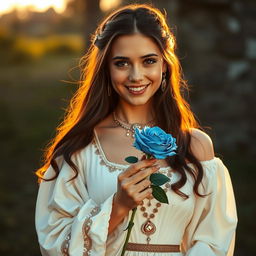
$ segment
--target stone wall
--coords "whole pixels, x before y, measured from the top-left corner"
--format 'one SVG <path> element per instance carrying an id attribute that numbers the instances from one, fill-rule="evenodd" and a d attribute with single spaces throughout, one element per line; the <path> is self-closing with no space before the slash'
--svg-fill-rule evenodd
<path id="1" fill-rule="evenodd" d="M 193 109 L 201 122 L 202 126 L 210 126 L 212 130 L 207 130 L 213 139 L 217 150 L 225 151 L 235 153 L 256 154 L 255 140 L 256 134 L 256 26 L 256 1 L 238 0 L 231 1 L 227 0 L 173 0 L 169 1 L 154 1 L 159 8 L 165 7 L 173 31 L 177 38 L 178 52 L 186 79 L 190 86 L 190 101 Z"/>

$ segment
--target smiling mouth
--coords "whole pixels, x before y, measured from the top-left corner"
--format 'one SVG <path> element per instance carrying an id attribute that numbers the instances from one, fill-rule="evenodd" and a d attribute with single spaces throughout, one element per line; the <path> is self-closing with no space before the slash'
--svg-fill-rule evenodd
<path id="1" fill-rule="evenodd" d="M 148 85 L 134 86 L 126 86 L 127 89 L 132 93 L 136 93 L 136 94 L 144 92 L 145 90 L 150 84 L 146 84 Z"/>

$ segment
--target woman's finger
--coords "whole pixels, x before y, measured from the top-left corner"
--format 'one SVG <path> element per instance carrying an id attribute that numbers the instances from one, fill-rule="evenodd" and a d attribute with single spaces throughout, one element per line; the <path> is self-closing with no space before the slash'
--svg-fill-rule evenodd
<path id="1" fill-rule="evenodd" d="M 137 194 L 135 202 L 137 205 L 140 205 L 143 200 L 148 197 L 152 195 L 152 188 L 148 188 L 146 189 L 142 192 Z"/>
<path id="2" fill-rule="evenodd" d="M 145 189 L 149 188 L 151 184 L 150 180 L 146 179 L 143 180 L 135 185 L 136 191 L 136 192 L 140 192 L 140 193 L 144 191 Z"/>
<path id="3" fill-rule="evenodd" d="M 134 184 L 135 184 L 142 181 L 143 180 L 147 177 L 151 175 L 153 173 L 159 170 L 160 169 L 160 165 L 157 164 L 139 171 L 140 172 L 138 172 L 132 176 L 133 177 L 128 178 L 130 182 L 131 179 L 131 183 Z"/>
<path id="4" fill-rule="evenodd" d="M 119 175 L 119 178 L 123 179 L 124 178 L 130 177 L 131 176 L 137 172 L 141 169 L 146 168 L 154 164 L 155 162 L 156 164 L 157 159 L 145 159 L 147 160 L 140 161 L 137 163 L 133 164 L 129 167 L 128 167 L 126 171 L 125 171 Z"/>

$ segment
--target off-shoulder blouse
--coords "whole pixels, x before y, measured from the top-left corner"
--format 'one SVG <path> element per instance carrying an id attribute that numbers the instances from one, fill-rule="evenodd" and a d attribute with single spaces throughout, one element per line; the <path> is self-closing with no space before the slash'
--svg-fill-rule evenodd
<path id="1" fill-rule="evenodd" d="M 126 233 L 126 229 L 132 211 L 109 236 L 108 229 L 112 205 L 113 196 L 117 189 L 117 176 L 129 166 L 118 164 L 108 161 L 96 136 L 93 142 L 77 153 L 73 155 L 72 159 L 79 169 L 78 177 L 73 180 L 69 181 L 74 175 L 73 169 L 61 158 L 56 159 L 61 170 L 58 177 L 52 181 L 44 181 L 40 184 L 37 201 L 35 223 L 42 256 L 68 255 L 73 256 L 120 256 Z M 189 196 L 188 200 L 184 199 L 171 190 L 170 185 L 179 180 L 180 175 L 168 167 L 162 168 L 158 171 L 169 176 L 171 180 L 169 184 L 167 193 L 169 204 L 161 204 L 152 221 L 156 227 L 155 233 L 150 236 L 150 244 L 166 244 L 181 245 L 182 253 L 156 253 L 127 251 L 125 256 L 216 256 L 233 255 L 237 218 L 235 202 L 231 181 L 228 171 L 220 159 L 215 157 L 211 160 L 201 162 L 204 170 L 204 177 L 199 189 L 204 194 L 209 194 L 204 197 L 198 197 L 193 192 L 193 180 L 189 175 L 186 183 L 180 190 Z M 141 232 L 141 226 L 146 220 L 140 208 L 136 213 L 134 223 L 129 242 L 147 244 L 147 236 Z M 150 214 L 156 206 L 157 200 L 151 199 L 151 205 L 145 210 Z M 49 167 L 45 174 L 45 178 L 51 178 L 54 174 L 53 168 Z M 148 199 L 144 199 L 146 205 Z M 194 166 L 189 164 L 192 169 Z"/>

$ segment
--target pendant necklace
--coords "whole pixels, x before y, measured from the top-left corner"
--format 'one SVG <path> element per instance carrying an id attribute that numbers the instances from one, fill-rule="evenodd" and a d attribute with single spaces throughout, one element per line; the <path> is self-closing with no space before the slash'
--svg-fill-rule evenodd
<path id="1" fill-rule="evenodd" d="M 147 212 L 146 211 L 146 207 L 147 205 L 149 208 L 152 204 L 151 203 L 152 198 L 153 200 L 153 196 L 149 196 L 151 197 L 149 198 L 146 206 L 145 206 L 144 202 L 143 200 L 141 204 L 140 211 L 143 213 L 142 216 L 147 219 L 146 220 L 141 226 L 141 232 L 148 237 L 146 238 L 147 244 L 149 244 L 151 240 L 150 236 L 156 232 L 156 226 L 153 221 L 154 218 L 162 204 L 159 202 L 156 203 L 155 206 L 150 214 Z M 165 187 L 164 190 L 166 194 L 168 190 L 171 189 L 171 185 L 169 181 L 168 183 L 165 183 Z M 167 176 L 170 178 L 172 177 L 171 168 L 168 172 Z"/>
<path id="2" fill-rule="evenodd" d="M 156 229 L 156 227 L 154 223 L 150 220 L 154 218 L 156 213 L 158 212 L 158 208 L 161 207 L 161 203 L 160 202 L 156 203 L 155 207 L 150 215 L 147 211 L 146 213 L 146 206 L 145 208 L 144 203 L 142 200 L 142 205 L 140 209 L 143 213 L 143 218 L 144 216 L 147 220 L 141 225 L 141 232 L 147 236 L 147 243 L 148 245 L 151 239 L 150 236 L 155 233 Z M 151 197 L 148 202 L 147 205 L 147 206 L 151 206 L 151 199 L 154 197 Z"/>
<path id="3" fill-rule="evenodd" d="M 141 129 L 145 126 L 153 126 L 154 122 L 154 119 L 145 124 L 134 123 L 134 124 L 127 123 L 117 118 L 115 112 L 113 112 L 113 119 L 116 124 L 122 128 L 126 130 L 126 135 L 127 137 L 132 136 L 134 139 L 135 135 L 135 130 L 136 128 Z"/>

